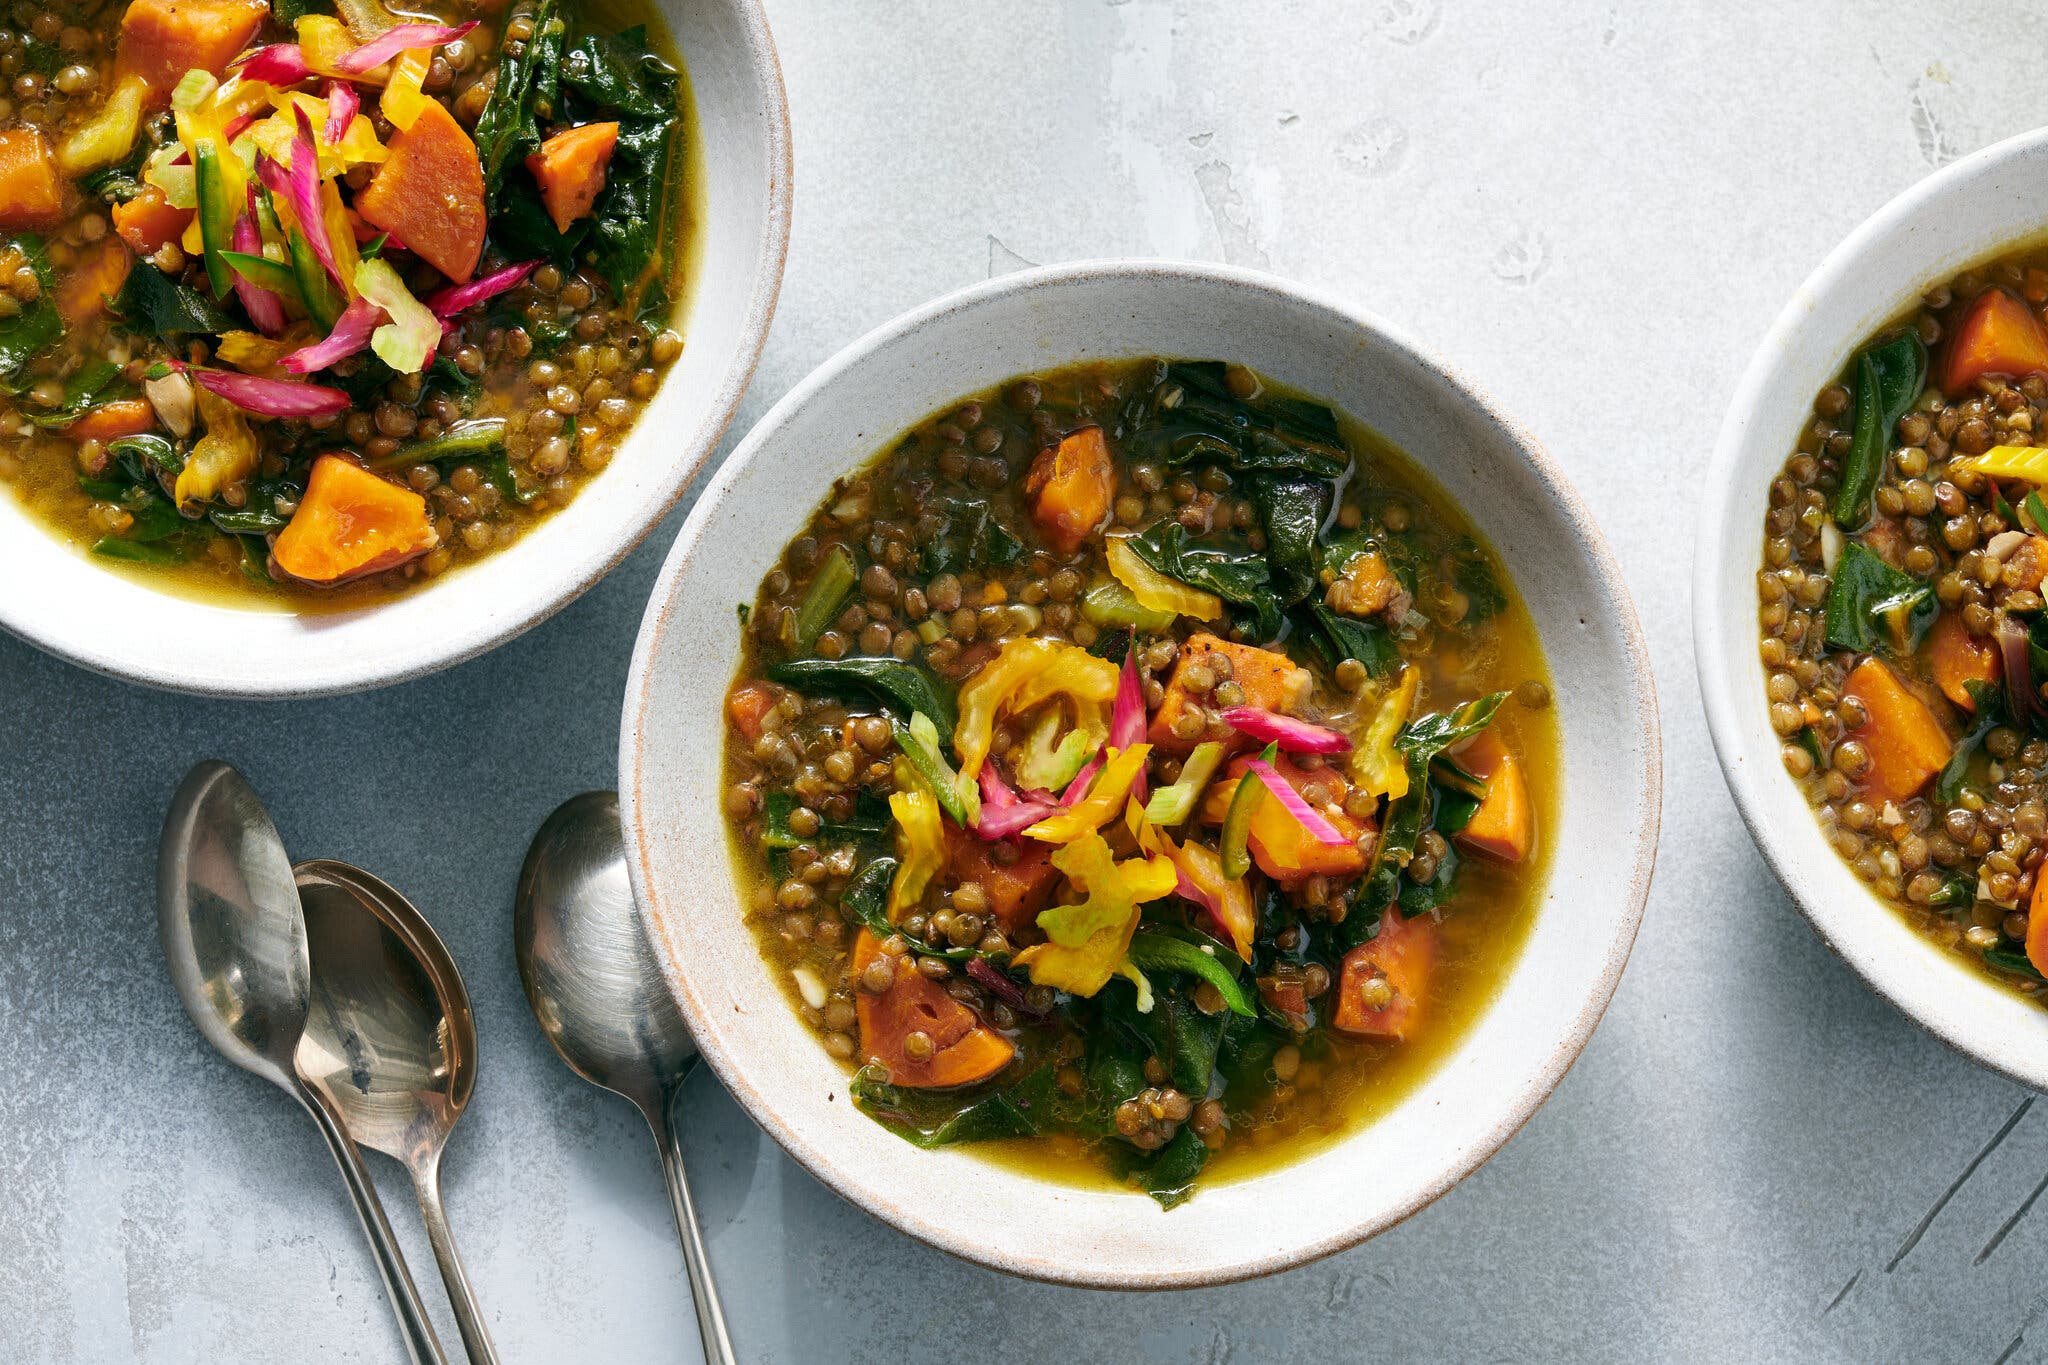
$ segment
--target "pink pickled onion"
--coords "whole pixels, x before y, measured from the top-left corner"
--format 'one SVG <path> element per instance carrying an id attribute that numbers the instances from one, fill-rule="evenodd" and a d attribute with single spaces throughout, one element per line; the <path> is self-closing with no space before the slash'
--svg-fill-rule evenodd
<path id="1" fill-rule="evenodd" d="M 426 306 L 437 315 L 445 319 L 460 313 L 488 299 L 518 286 L 542 263 L 537 259 L 506 267 L 480 279 L 442 289 L 424 299 Z"/>
<path id="2" fill-rule="evenodd" d="M 227 123 L 223 131 L 222 142 L 231 145 L 248 128 L 258 121 L 259 115 L 253 112 L 236 116 Z"/>
<path id="3" fill-rule="evenodd" d="M 286 321 L 282 302 L 276 294 L 255 284 L 238 273 L 234 276 L 234 288 L 254 326 L 266 336 L 275 337 L 283 331 Z M 260 235 L 255 225 L 253 186 L 249 192 L 249 210 L 238 216 L 233 228 L 231 241 L 234 251 L 260 256 L 262 248 Z"/>
<path id="4" fill-rule="evenodd" d="M 1127 649 L 1120 671 L 1119 686 L 1114 703 L 1107 744 L 1120 751 L 1144 740 L 1146 731 L 1146 710 L 1142 685 L 1135 659 L 1135 651 Z M 1147 800 L 1147 782 L 1141 769 L 1132 787 L 1131 796 L 1142 805 Z"/>
<path id="5" fill-rule="evenodd" d="M 344 81 L 329 81 L 327 87 L 328 113 L 323 130 L 324 139 L 329 146 L 339 146 L 360 109 L 360 99 L 353 86 Z"/>
<path id="6" fill-rule="evenodd" d="M 1221 922 L 1221 904 L 1214 895 L 1196 885 L 1176 863 L 1177 882 L 1175 888 L 1175 894 L 1204 909 Z"/>
<path id="7" fill-rule="evenodd" d="M 330 366 L 368 346 L 375 329 L 390 320 L 386 310 L 359 295 L 351 300 L 324 340 L 291 353 L 280 362 L 283 368 L 294 373 L 304 374 Z"/>
<path id="8" fill-rule="evenodd" d="M 174 368 L 188 373 L 192 382 L 244 410 L 258 415 L 285 418 L 304 418 L 339 415 L 354 405 L 349 395 L 340 390 L 298 381 L 287 381 L 221 371 L 192 368 L 178 362 L 168 362 Z"/>
<path id="9" fill-rule="evenodd" d="M 307 79 L 312 73 L 300 46 L 295 43 L 283 43 L 256 48 L 229 65 L 243 78 L 279 87 L 289 86 Z"/>
<path id="10" fill-rule="evenodd" d="M 454 27 L 429 24 L 399 25 L 336 60 L 335 69 L 346 75 L 361 75 L 406 51 L 443 45 L 461 38 L 477 27 L 477 21 L 470 21 Z"/>
<path id="11" fill-rule="evenodd" d="M 316 153 L 311 142 L 310 125 L 302 108 L 297 110 L 303 136 L 293 140 L 293 165 L 288 168 L 259 152 L 257 163 L 258 177 L 274 196 L 285 199 L 291 206 L 298 228 L 304 235 L 315 256 L 346 293 L 351 292 L 350 282 L 342 280 L 327 230 L 320 195 Z"/>
<path id="12" fill-rule="evenodd" d="M 975 833 L 985 840 L 992 841 L 1013 836 L 1058 808 L 1050 797 L 1040 794 L 1020 798 L 1002 779 L 991 762 L 984 761 L 978 775 L 982 801 Z"/>
<path id="13" fill-rule="evenodd" d="M 1087 762 L 1066 787 L 1059 799 L 1059 807 L 1069 807 L 1076 804 L 1084 798 L 1094 778 L 1104 765 L 1103 751 L 1098 751 L 1096 755 Z"/>
<path id="14" fill-rule="evenodd" d="M 1354 746 L 1348 738 L 1335 731 L 1257 707 L 1236 706 L 1223 709 L 1219 714 L 1221 719 L 1238 731 L 1261 741 L 1276 742 L 1283 751 L 1332 754 L 1349 752 Z"/>
<path id="15" fill-rule="evenodd" d="M 1250 759 L 1246 769 L 1258 778 L 1268 791 L 1320 844 L 1344 847 L 1352 842 L 1319 813 L 1264 759 Z"/>

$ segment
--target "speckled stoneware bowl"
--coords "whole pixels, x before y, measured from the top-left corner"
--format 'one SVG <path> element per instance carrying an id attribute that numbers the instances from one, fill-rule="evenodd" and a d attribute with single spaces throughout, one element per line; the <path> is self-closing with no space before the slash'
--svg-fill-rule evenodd
<path id="1" fill-rule="evenodd" d="M 722 436 L 754 369 L 774 311 L 788 238 L 792 170 L 788 114 L 776 52 L 759 0 L 654 0 L 688 68 L 701 156 L 700 253 L 692 291 L 678 323 L 686 349 L 607 470 L 584 487 L 571 505 L 501 552 L 395 600 L 348 612 L 300 615 L 238 608 L 156 592 L 142 579 L 114 572 L 51 536 L 8 493 L 0 495 L 0 624 L 39 646 L 94 670 L 156 686 L 220 697 L 309 696 L 363 689 L 417 677 L 482 653 L 540 622 L 597 582 L 631 550 L 682 495 Z"/>
<path id="2" fill-rule="evenodd" d="M 2048 1089 L 2048 1017 L 1923 937 L 1872 895 L 1826 842 L 1808 804 L 1781 764 L 1781 743 L 1770 726 L 1761 659 L 1756 578 L 1762 563 L 1768 488 L 1812 414 L 1812 402 L 1872 332 L 1906 310 L 1928 287 L 2048 231 L 2048 129 L 1985 148 L 1925 179 L 1884 206 L 1829 255 L 1791 298 L 1751 363 L 1725 419 L 1713 460 L 1697 539 L 1694 595 L 1697 666 L 1709 727 L 1730 792 L 1764 855 L 1826 945 L 1876 990 L 1943 1041 L 2025 1084 Z"/>
<path id="3" fill-rule="evenodd" d="M 1600 1017 L 1627 957 L 1647 893 L 1659 816 L 1659 737 L 1649 663 L 1620 573 L 1575 492 L 1535 443 L 1446 367 L 1390 328 L 1346 305 L 1264 276 L 1213 266 L 1115 262 L 1036 270 L 973 287 L 908 315 L 849 347 L 780 402 L 722 468 L 689 519 L 655 588 L 633 660 L 622 725 L 620 791 L 632 882 L 684 1013 L 715 1070 L 752 1116 L 813 1174 L 875 1215 L 941 1248 L 1003 1270 L 1042 1279 L 1115 1288 L 1193 1286 L 1272 1272 L 1345 1248 L 1417 1211 L 1479 1165 L 1531 1115 L 1570 1066 Z M 1544 907 L 1510 979 L 1440 1069 L 1384 1118 L 1290 1167 L 1235 1183 L 1204 1183 L 1190 1203 L 1168 1213 L 1140 1194 L 1050 1183 L 956 1150 L 918 1151 L 859 1113 L 847 1100 L 847 1075 L 788 1006 L 742 917 L 720 804 L 723 707 L 740 643 L 736 612 L 837 479 L 930 412 L 1025 372 L 1086 361 L 1156 355 L 1230 358 L 1327 401 L 1381 431 L 1426 466 L 1490 537 L 1531 608 L 1553 671 L 1564 753 L 1562 816 Z"/>

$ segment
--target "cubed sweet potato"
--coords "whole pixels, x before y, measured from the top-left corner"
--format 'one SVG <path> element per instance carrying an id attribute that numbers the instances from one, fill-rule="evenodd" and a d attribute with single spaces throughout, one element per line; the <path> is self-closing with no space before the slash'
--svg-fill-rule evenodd
<path id="1" fill-rule="evenodd" d="M 307 485 L 291 521 L 278 534 L 271 550 L 279 568 L 296 579 L 318 584 L 339 582 L 392 568 L 435 548 L 439 541 L 423 497 L 408 488 L 385 479 L 342 456 L 322 455 L 314 463 Z"/>
<path id="2" fill-rule="evenodd" d="M 1405 1040 L 1413 1035 L 1425 1014 L 1425 1001 L 1437 954 L 1438 926 L 1427 917 L 1407 918 L 1396 905 L 1383 914 L 1375 938 L 1350 950 L 1343 960 L 1332 1027 L 1347 1034 Z"/>
<path id="3" fill-rule="evenodd" d="M 558 231 L 566 233 L 578 219 L 590 216 L 595 200 L 605 185 L 609 161 L 617 142 L 620 125 L 616 122 L 598 122 L 567 129 L 546 140 L 525 162 L 541 189 L 542 201 Z"/>
<path id="4" fill-rule="evenodd" d="M 152 258 L 167 244 L 180 241 L 194 218 L 195 210 L 173 207 L 161 190 L 154 186 L 146 186 L 139 195 L 113 207 L 111 214 L 116 231 L 138 257 Z"/>
<path id="5" fill-rule="evenodd" d="M 130 0 L 122 14 L 117 65 L 117 76 L 139 75 L 149 86 L 145 107 L 156 111 L 168 107 L 173 89 L 188 70 L 197 69 L 219 76 L 255 35 L 269 11 L 267 0 Z"/>
<path id="6" fill-rule="evenodd" d="M 429 100 L 411 126 L 393 134 L 386 159 L 370 183 L 355 195 L 354 206 L 362 218 L 404 242 L 407 248 L 452 280 L 463 283 L 473 276 L 483 248 L 486 219 L 482 170 L 474 141 L 440 102 Z"/>
<path id="7" fill-rule="evenodd" d="M 1212 634 L 1202 633 L 1191 636 L 1181 649 L 1160 706 L 1151 723 L 1148 738 L 1157 749 L 1185 756 L 1204 736 L 1199 730 L 1191 736 L 1177 735 L 1176 728 L 1191 706 L 1200 706 L 1205 712 L 1214 709 L 1213 683 L 1227 680 L 1235 681 L 1243 692 L 1242 704 L 1288 714 L 1305 702 L 1313 689 L 1313 676 L 1282 653 L 1220 639 Z M 1205 673 L 1213 680 L 1211 688 L 1195 693 L 1190 679 Z"/>
<path id="8" fill-rule="evenodd" d="M 66 212 L 66 194 L 49 145 L 38 129 L 23 127 L 0 131 L 0 230 L 45 231 L 62 223 Z"/>
<path id="9" fill-rule="evenodd" d="M 908 959 L 899 959 L 890 986 L 878 995 L 861 989 L 855 993 L 863 1056 L 885 1069 L 890 1083 L 907 1088 L 952 1088 L 984 1080 L 1001 1070 L 1016 1053 L 1011 1041 L 983 1024 L 975 1012 L 951 996 L 940 984 L 916 971 Z M 855 942 L 851 972 L 857 981 L 883 952 L 874 934 L 862 929 Z M 914 1059 L 905 1043 L 913 1033 L 922 1033 L 930 1048 Z"/>
<path id="10" fill-rule="evenodd" d="M 53 301 L 60 317 L 68 328 L 82 327 L 98 317 L 111 299 L 119 294 L 133 262 L 132 254 L 119 235 L 104 237 L 85 252 L 72 269 L 59 278 Z"/>
<path id="11" fill-rule="evenodd" d="M 1066 435 L 1057 445 L 1040 451 L 1026 475 L 1025 492 L 1031 504 L 1031 514 L 1047 542 L 1062 553 L 1073 554 L 1108 517 L 1115 495 L 1116 473 L 1102 428 L 1090 425 Z"/>
<path id="12" fill-rule="evenodd" d="M 1038 913 L 1047 907 L 1061 874 L 1049 861 L 1053 846 L 1030 839 L 1000 845 L 949 824 L 949 874 L 955 885 L 971 882 L 978 884 L 987 898 L 989 910 L 1005 933 L 1014 935 L 1033 923 Z M 1014 849 L 1015 860 L 1004 861 Z"/>
<path id="13" fill-rule="evenodd" d="M 1454 756 L 1457 764 L 1486 782 L 1486 794 L 1468 822 L 1456 837 L 1461 845 L 1506 862 L 1519 862 L 1529 856 L 1535 842 L 1534 814 L 1520 760 L 1491 728 L 1482 732 Z"/>
<path id="14" fill-rule="evenodd" d="M 1970 634 L 1959 611 L 1943 611 L 1931 629 L 1927 644 L 1927 655 L 1932 679 L 1950 701 L 1966 710 L 1974 710 L 1974 703 L 1965 685 L 1969 682 L 1997 683 L 2003 675 L 1999 652 L 1991 642 Z"/>
<path id="15" fill-rule="evenodd" d="M 2036 374 L 2048 374 L 2048 334 L 2031 308 L 2021 299 L 2001 288 L 1993 287 L 1979 295 L 1947 342 L 1940 367 L 1940 386 L 1951 395 L 1962 394 L 1985 375 L 2017 379 Z"/>
<path id="16" fill-rule="evenodd" d="M 1865 745 L 1871 763 L 1860 781 L 1863 789 L 1882 801 L 1903 802 L 1917 793 L 1946 764 L 1952 752 L 1952 742 L 1932 710 L 1904 684 L 1891 668 L 1874 657 L 1867 659 L 1852 672 L 1843 691 L 1861 704 L 1867 720 L 1849 736 Z"/>

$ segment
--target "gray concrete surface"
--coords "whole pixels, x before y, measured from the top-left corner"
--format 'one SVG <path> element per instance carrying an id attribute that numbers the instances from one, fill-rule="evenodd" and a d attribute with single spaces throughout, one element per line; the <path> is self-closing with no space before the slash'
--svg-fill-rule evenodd
<path id="1" fill-rule="evenodd" d="M 1343 291 L 1458 359 L 1546 441 L 1589 499 L 1625 562 L 1651 639 L 1666 721 L 1668 805 L 1660 870 L 1634 961 L 1602 1029 L 1549 1106 L 1479 1174 L 1406 1226 L 1324 1264 L 1242 1287 L 1143 1298 L 1049 1289 L 955 1263 L 866 1218 L 795 1170 L 702 1075 L 689 1146 L 738 1345 L 746 1361 L 1461 1359 L 2044 1359 L 2048 1210 L 2032 1208 L 2048 1165 L 2048 1106 L 1942 1049 L 1861 988 L 1798 920 L 1737 824 L 1699 721 L 1685 613 L 1695 491 L 1727 396 L 1769 320 L 1822 253 L 1886 198 L 1948 159 L 2040 121 L 2048 40 L 2011 5 L 1687 0 L 1490 5 L 1473 0 L 1008 0 L 905 0 L 889 5 L 770 0 L 796 117 L 798 200 L 787 287 L 766 357 L 736 431 L 846 340 L 927 297 L 1025 261 L 1136 253 L 1230 259 Z M 631 637 L 673 522 L 595 592 L 528 637 L 452 674 L 374 695 L 306 705 L 237 706 L 156 695 L 93 677 L 0 638 L 0 1360 L 392 1361 L 397 1337 L 326 1156 L 289 1102 L 206 1053 L 163 979 L 151 911 L 151 850 L 164 798 L 191 760 L 218 753 L 254 777 L 295 851 L 356 859 L 413 894 L 448 937 L 478 998 L 484 1077 L 447 1168 L 451 1209 L 507 1362 L 694 1360 L 695 1336 L 652 1152 L 629 1109 L 577 1083 L 543 1046 L 521 1001 L 509 943 L 509 894 L 527 835 L 561 796 L 612 781 L 617 710 Z M 426 1277 L 432 1266 L 394 1181 L 386 1195 Z"/>

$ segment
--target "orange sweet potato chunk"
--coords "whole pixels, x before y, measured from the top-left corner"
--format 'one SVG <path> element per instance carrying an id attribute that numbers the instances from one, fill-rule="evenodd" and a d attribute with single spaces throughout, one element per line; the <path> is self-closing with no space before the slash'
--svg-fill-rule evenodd
<path id="1" fill-rule="evenodd" d="M 161 190 L 154 186 L 146 186 L 141 194 L 112 208 L 111 213 L 116 232 L 139 257 L 154 257 L 164 245 L 181 240 L 194 215 L 194 210 L 178 208 L 171 205 Z"/>
<path id="2" fill-rule="evenodd" d="M 454 282 L 472 278 L 483 248 L 486 224 L 483 175 L 476 146 L 470 136 L 439 101 L 428 100 L 414 124 L 392 136 L 387 157 L 372 181 L 355 196 L 354 207 L 363 219 L 391 235 Z"/>
<path id="3" fill-rule="evenodd" d="M 49 146 L 41 132 L 33 128 L 16 128 L 0 131 L 0 230 L 47 230 L 62 222 L 66 210 L 65 191 Z"/>
<path id="4" fill-rule="evenodd" d="M 1061 874 L 1050 863 L 1052 846 L 1032 840 L 1006 846 L 1017 850 L 1014 861 L 1004 862 L 998 845 L 950 824 L 947 828 L 949 843 L 948 871 L 955 884 L 978 882 L 988 899 L 989 910 L 1005 933 L 1014 935 L 1035 922 L 1037 914 L 1047 907 Z"/>
<path id="5" fill-rule="evenodd" d="M 117 236 L 108 236 L 92 247 L 76 265 L 59 279 L 54 299 L 58 314 L 68 328 L 80 327 L 98 317 L 109 299 L 119 294 L 134 260 L 126 244 Z"/>
<path id="6" fill-rule="evenodd" d="M 1102 428 L 1090 425 L 1068 434 L 1055 446 L 1039 452 L 1027 474 L 1024 490 L 1031 503 L 1032 516 L 1048 543 L 1063 553 L 1072 555 L 1108 517 L 1117 487 L 1115 472 Z"/>
<path id="7" fill-rule="evenodd" d="M 296 513 L 275 539 L 271 552 L 278 566 L 293 577 L 313 584 L 335 583 L 391 568 L 435 548 L 439 542 L 424 500 L 412 490 L 382 478 L 343 456 L 326 454 L 316 460 Z"/>
<path id="8" fill-rule="evenodd" d="M 594 201 L 605 185 L 608 164 L 617 143 L 619 123 L 599 122 L 568 129 L 548 139 L 525 160 L 541 190 L 543 202 L 558 231 L 566 233 L 574 222 L 591 214 Z"/>
<path id="9" fill-rule="evenodd" d="M 147 399 L 129 398 L 110 401 L 90 408 L 65 428 L 65 433 L 70 439 L 82 443 L 88 440 L 107 442 L 156 430 L 158 422 L 154 409 Z"/>
<path id="10" fill-rule="evenodd" d="M 1191 705 L 1209 705 L 1209 695 L 1193 696 L 1188 679 L 1192 669 L 1199 664 L 1214 676 L 1218 672 L 1213 663 L 1219 656 L 1244 693 L 1243 704 L 1285 714 L 1304 703 L 1313 688 L 1313 676 L 1279 652 L 1227 641 L 1206 632 L 1191 636 L 1180 651 L 1162 702 L 1151 723 L 1148 739 L 1157 749 L 1185 756 L 1202 737 L 1183 738 L 1175 734 L 1176 723 Z"/>
<path id="11" fill-rule="evenodd" d="M 1437 955 L 1437 925 L 1426 916 L 1408 920 L 1395 905 L 1384 913 L 1375 937 L 1349 951 L 1343 960 L 1332 1027 L 1347 1034 L 1404 1040 L 1413 1036 L 1424 1018 L 1424 1003 Z M 1368 982 L 1383 980 L 1387 991 L 1378 1007 L 1367 1002 Z"/>
<path id="12" fill-rule="evenodd" d="M 168 106 L 172 91 L 188 70 L 201 69 L 218 77 L 256 34 L 269 10 L 267 0 L 131 0 L 122 15 L 116 76 L 139 75 L 150 87 L 146 107 L 157 111 Z"/>
<path id="13" fill-rule="evenodd" d="M 1966 628 L 1959 611 L 1943 611 L 1932 628 L 1926 645 L 1932 679 L 1950 701 L 1966 710 L 1974 710 L 1974 704 L 1965 686 L 1966 682 L 1996 683 L 2003 677 L 1999 652 L 1989 641 L 1972 636 Z"/>
<path id="14" fill-rule="evenodd" d="M 946 992 L 942 986 L 917 972 L 907 960 L 899 960 L 891 986 L 879 996 L 857 990 L 857 1012 L 864 1057 L 884 1068 L 891 1084 L 912 1088 L 949 1088 L 972 1084 L 996 1074 L 1015 1056 L 1014 1044 L 982 1023 L 974 1012 Z M 853 948 L 852 973 L 856 980 L 883 951 L 874 934 L 862 929 Z M 933 1045 L 929 1057 L 913 1061 L 904 1044 L 913 1032 L 923 1032 Z"/>
<path id="15" fill-rule="evenodd" d="M 1867 659 L 1851 673 L 1844 690 L 1862 704 L 1868 719 L 1850 734 L 1867 748 L 1872 764 L 1862 780 L 1865 790 L 1882 800 L 1900 802 L 1914 796 L 1949 760 L 1953 744 L 1931 709 L 1908 689 L 1888 665 L 1873 657 Z"/>
<path id="16" fill-rule="evenodd" d="M 1520 760 L 1491 729 L 1483 731 L 1456 755 L 1456 763 L 1487 782 L 1486 795 L 1457 838 L 1462 845 L 1506 862 L 1520 862 L 1528 856 L 1534 844 L 1534 816 Z"/>
<path id="17" fill-rule="evenodd" d="M 1941 361 L 1940 380 L 1942 388 L 1952 396 L 1968 390 L 1983 376 L 2017 379 L 2034 374 L 2048 374 L 2048 333 L 2026 303 L 2001 288 L 1993 287 L 1979 295 L 1949 340 Z"/>

